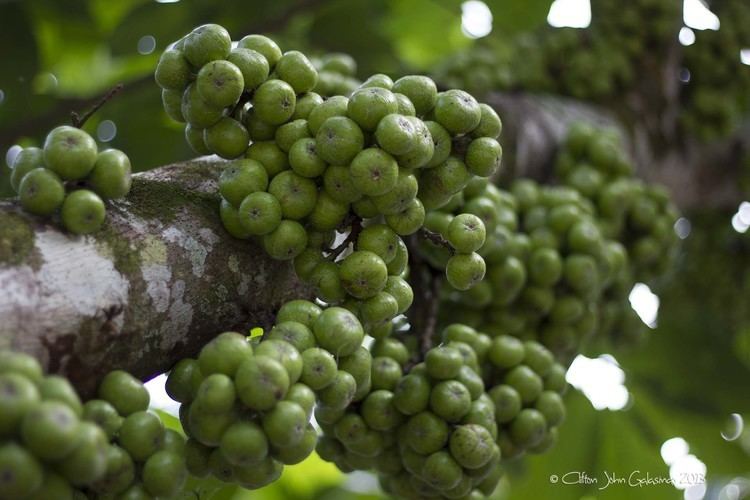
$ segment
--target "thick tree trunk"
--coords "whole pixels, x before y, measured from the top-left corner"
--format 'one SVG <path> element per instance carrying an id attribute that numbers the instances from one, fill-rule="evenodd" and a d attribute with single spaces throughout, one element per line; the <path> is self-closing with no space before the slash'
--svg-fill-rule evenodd
<path id="1" fill-rule="evenodd" d="M 56 221 L 45 221 L 25 214 L 12 202 L 0 202 L 0 347 L 25 351 L 40 359 L 49 371 L 66 375 L 85 395 L 92 391 L 100 377 L 113 368 L 123 368 L 144 379 L 164 371 L 182 357 L 194 355 L 207 340 L 224 330 L 246 331 L 254 325 L 269 325 L 279 305 L 288 299 L 307 296 L 289 264 L 269 259 L 255 243 L 234 239 L 225 232 L 219 219 L 216 181 L 223 165 L 221 160 L 207 158 L 168 166 L 134 176 L 133 188 L 127 199 L 110 204 L 104 229 L 92 236 L 78 237 L 65 233 Z"/>

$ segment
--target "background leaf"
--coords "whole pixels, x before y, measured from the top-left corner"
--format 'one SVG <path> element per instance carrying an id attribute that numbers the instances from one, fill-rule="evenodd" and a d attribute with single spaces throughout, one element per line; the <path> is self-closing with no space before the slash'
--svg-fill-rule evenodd
<path id="1" fill-rule="evenodd" d="M 544 24 L 553 0 L 487 0 L 486 2 L 493 14 L 493 24 L 495 30 L 508 34 L 514 34 L 536 28 Z"/>

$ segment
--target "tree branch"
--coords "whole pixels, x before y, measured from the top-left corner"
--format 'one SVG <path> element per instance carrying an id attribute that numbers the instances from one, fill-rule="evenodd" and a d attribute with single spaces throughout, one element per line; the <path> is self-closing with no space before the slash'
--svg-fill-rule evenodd
<path id="1" fill-rule="evenodd" d="M 625 123 L 610 111 L 571 99 L 550 96 L 515 93 L 490 93 L 485 100 L 497 110 L 503 120 L 504 128 L 501 138 L 506 155 L 499 178 L 506 181 L 523 175 L 547 183 L 554 175 L 552 168 L 554 157 L 570 125 L 577 121 L 587 121 L 603 127 L 609 127 L 620 131 L 623 142 L 634 160 L 639 178 L 665 185 L 680 209 L 708 208 L 735 209 L 744 198 L 739 181 L 742 156 L 750 151 L 750 122 L 746 123 L 731 136 L 719 141 L 704 143 L 692 138 L 672 137 L 668 134 L 655 135 L 651 130 L 651 123 Z"/>
<path id="2" fill-rule="evenodd" d="M 362 219 L 353 215 L 348 225 L 350 228 L 349 232 L 345 239 L 337 246 L 326 250 L 328 260 L 335 261 L 341 253 L 347 249 L 349 245 L 356 242 L 362 230 Z"/>
<path id="3" fill-rule="evenodd" d="M 420 230 L 418 234 L 425 239 L 437 246 L 441 246 L 446 248 L 451 254 L 451 255 L 455 253 L 455 250 L 445 238 L 440 234 L 423 227 Z"/>
<path id="4" fill-rule="evenodd" d="M 421 359 L 424 359 L 426 354 L 435 344 L 435 338 L 439 305 L 440 303 L 440 289 L 442 282 L 442 278 L 434 272 L 430 272 L 430 285 L 429 296 L 427 297 L 425 326 L 422 332 L 420 332 L 420 349 Z"/>
<path id="5" fill-rule="evenodd" d="M 48 370 L 68 376 L 84 394 L 90 394 L 100 377 L 113 368 L 123 368 L 145 379 L 169 369 L 176 360 L 196 354 L 205 342 L 224 330 L 247 331 L 252 325 L 270 326 L 279 306 L 287 299 L 309 297 L 308 289 L 298 282 L 289 263 L 271 260 L 254 242 L 233 239 L 223 228 L 218 213 L 219 202 L 216 183 L 224 162 L 210 157 L 167 166 L 134 176 L 133 187 L 128 198 L 108 204 L 106 224 L 99 233 L 84 237 L 70 235 L 61 230 L 59 222 L 42 220 L 22 212 L 13 201 L 0 202 L 0 347 L 25 351 L 40 359 Z"/>
<path id="6" fill-rule="evenodd" d="M 74 111 L 71 112 L 71 117 L 72 125 L 77 128 L 82 128 L 88 119 L 95 113 L 105 104 L 119 93 L 125 87 L 121 82 L 111 89 L 98 100 L 88 111 L 81 115 Z"/>
<path id="7" fill-rule="evenodd" d="M 405 368 L 406 373 L 415 365 L 422 361 L 427 351 L 434 345 L 440 300 L 440 291 L 442 283 L 442 276 L 426 262 L 419 252 L 417 238 L 419 234 L 424 238 L 425 234 L 416 233 L 406 240 L 409 250 L 409 261 L 410 283 L 413 289 L 415 299 L 413 304 L 407 313 L 410 325 L 410 334 L 418 337 L 418 344 L 412 358 Z M 441 238 L 439 234 L 426 231 Z"/>

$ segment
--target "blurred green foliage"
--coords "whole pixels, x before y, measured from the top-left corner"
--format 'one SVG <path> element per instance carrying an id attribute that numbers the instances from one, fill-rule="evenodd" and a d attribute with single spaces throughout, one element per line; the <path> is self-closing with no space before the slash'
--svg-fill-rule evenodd
<path id="1" fill-rule="evenodd" d="M 85 110 L 95 98 L 120 81 L 126 89 L 88 122 L 85 129 L 95 135 L 99 122 L 113 120 L 118 132 L 108 145 L 127 151 L 136 172 L 191 157 L 180 126 L 166 118 L 151 74 L 160 51 L 199 23 L 216 22 L 225 25 L 236 38 L 251 32 L 274 33 L 284 49 L 299 48 L 312 54 L 334 51 L 348 52 L 358 61 L 360 78 L 379 71 L 395 76 L 408 71 L 425 71 L 474 42 L 461 32 L 461 0 L 375 0 L 364 2 L 341 0 L 279 0 L 258 2 L 195 0 L 161 3 L 151 0 L 34 0 L 0 2 L 0 91 L 0 150 L 4 152 L 14 144 L 39 144 L 48 130 L 69 120 L 69 112 Z M 730 413 L 740 413 L 750 420 L 750 236 L 733 231 L 729 213 L 686 214 L 694 225 L 673 278 L 657 291 L 662 301 L 658 324 L 645 345 L 630 352 L 614 352 L 625 370 L 633 404 L 623 411 L 595 411 L 581 393 L 570 391 L 568 420 L 561 430 L 559 444 L 547 455 L 523 460 L 511 467 L 496 498 L 677 499 L 683 495 L 671 486 L 631 488 L 613 486 L 602 491 L 603 470 L 625 475 L 636 469 L 662 478 L 670 472 L 658 452 L 667 438 L 684 436 L 694 454 L 706 463 L 710 481 L 727 479 L 750 472 L 750 432 L 728 443 L 719 434 Z M 214 491 L 210 498 L 241 500 L 312 499 L 324 500 L 381 498 L 373 486 L 358 494 L 350 486 L 361 486 L 316 457 L 289 469 L 278 483 L 255 493 L 199 481 L 192 486 Z M 487 0 L 493 13 L 496 42 L 511 34 L 536 28 L 545 21 L 551 0 Z M 600 484 L 551 484 L 549 477 L 571 471 L 584 471 L 599 478 Z M 153 52 L 140 55 L 137 45 L 143 36 L 153 36 L 156 42 Z M 1 167 L 0 197 L 10 195 L 7 168 Z M 609 350 L 608 346 L 597 345 L 589 357 Z M 169 425 L 180 425 L 165 415 Z"/>

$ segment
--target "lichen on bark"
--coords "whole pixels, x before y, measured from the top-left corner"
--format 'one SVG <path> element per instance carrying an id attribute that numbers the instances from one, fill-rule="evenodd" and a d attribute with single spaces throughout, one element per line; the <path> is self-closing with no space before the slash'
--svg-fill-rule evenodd
<path id="1" fill-rule="evenodd" d="M 16 265 L 28 259 L 34 248 L 34 232 L 29 221 L 20 215 L 11 211 L 0 213 L 0 265 Z"/>
<path id="2" fill-rule="evenodd" d="M 0 202 L 0 227 L 0 347 L 19 349 L 37 356 L 51 371 L 68 376 L 84 394 L 90 394 L 100 377 L 113 368 L 124 368 L 145 379 L 168 369 L 179 358 L 194 355 L 207 340 L 224 330 L 247 330 L 254 325 L 269 326 L 283 301 L 309 296 L 309 290 L 298 282 L 289 263 L 271 260 L 255 242 L 232 239 L 224 230 L 218 214 L 217 180 L 225 162 L 211 158 L 167 166 L 135 176 L 131 194 L 124 200 L 109 203 L 104 229 L 91 236 L 68 236 L 54 221 L 45 221 L 21 212 L 14 202 Z"/>

